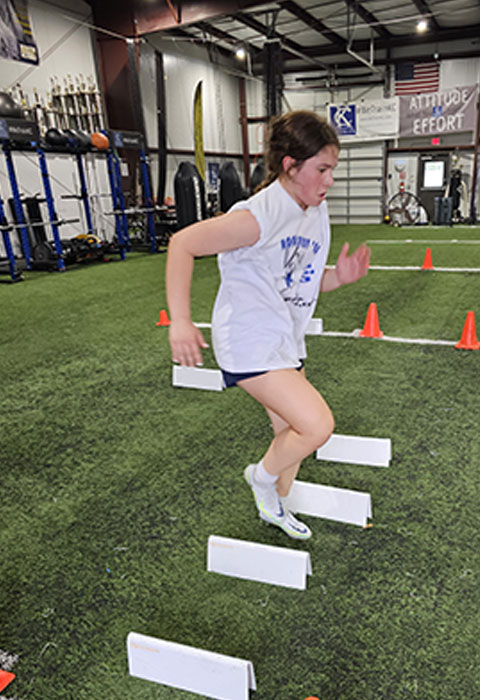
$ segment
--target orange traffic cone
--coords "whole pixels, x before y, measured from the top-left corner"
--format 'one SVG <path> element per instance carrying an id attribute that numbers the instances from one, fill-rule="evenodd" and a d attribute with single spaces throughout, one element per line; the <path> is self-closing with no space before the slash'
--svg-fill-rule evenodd
<path id="1" fill-rule="evenodd" d="M 170 321 L 168 317 L 167 311 L 163 310 L 161 310 L 159 316 L 159 320 L 156 324 L 156 326 L 168 326 L 170 325 Z"/>
<path id="2" fill-rule="evenodd" d="M 4 670 L 0 670 L 0 692 L 10 684 L 16 676 L 15 675 L 15 674 Z"/>
<path id="3" fill-rule="evenodd" d="M 480 344 L 477 339 L 475 323 L 474 311 L 469 311 L 467 314 L 460 341 L 454 347 L 458 349 L 475 350 L 480 349 Z"/>
<path id="4" fill-rule="evenodd" d="M 434 269 L 432 259 L 432 255 L 431 248 L 427 248 L 425 255 L 423 264 L 421 269 L 424 270 L 432 270 Z"/>
<path id="5" fill-rule="evenodd" d="M 379 327 L 379 323 L 376 303 L 371 303 L 369 306 L 363 330 L 359 333 L 360 337 L 373 338 L 380 338 L 384 335 L 381 331 Z"/>

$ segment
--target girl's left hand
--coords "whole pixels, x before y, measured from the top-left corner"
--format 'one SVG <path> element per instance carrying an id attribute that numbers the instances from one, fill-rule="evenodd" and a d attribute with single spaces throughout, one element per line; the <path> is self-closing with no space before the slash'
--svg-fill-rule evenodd
<path id="1" fill-rule="evenodd" d="M 337 260 L 335 270 L 338 281 L 340 285 L 349 284 L 355 282 L 366 275 L 368 271 L 371 251 L 365 243 L 362 243 L 356 251 L 348 256 L 349 244 L 347 241 L 343 246 L 339 256 Z"/>

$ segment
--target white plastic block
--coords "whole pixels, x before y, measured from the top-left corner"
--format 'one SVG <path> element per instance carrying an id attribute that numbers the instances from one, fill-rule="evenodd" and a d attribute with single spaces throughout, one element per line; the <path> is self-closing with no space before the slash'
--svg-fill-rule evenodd
<path id="1" fill-rule="evenodd" d="M 131 632 L 127 638 L 127 649 L 129 674 L 135 677 L 195 693 L 219 700 L 249 700 L 249 689 L 256 690 L 253 664 L 249 661 L 167 641 Z"/>
<path id="2" fill-rule="evenodd" d="M 333 434 L 329 440 L 320 448 L 317 450 L 316 457 L 320 460 L 349 463 L 353 464 L 388 467 L 389 466 L 392 454 L 391 440 L 386 438 L 375 438 Z"/>
<path id="3" fill-rule="evenodd" d="M 287 507 L 293 512 L 365 527 L 368 519 L 372 517 L 371 497 L 369 493 L 355 491 L 298 481 L 294 482 L 287 500 Z"/>
<path id="4" fill-rule="evenodd" d="M 303 590 L 306 590 L 306 576 L 312 573 L 310 556 L 308 552 L 272 546 L 211 535 L 208 542 L 207 571 L 219 573 L 224 575 Z"/>
<path id="5" fill-rule="evenodd" d="M 312 318 L 309 323 L 306 330 L 306 335 L 321 335 L 323 332 L 323 320 L 320 318 Z"/>
<path id="6" fill-rule="evenodd" d="M 216 391 L 222 391 L 224 387 L 223 376 L 220 370 L 206 369 L 194 367 L 189 367 L 173 365 L 172 382 L 173 386 L 188 388 L 193 388 Z"/>

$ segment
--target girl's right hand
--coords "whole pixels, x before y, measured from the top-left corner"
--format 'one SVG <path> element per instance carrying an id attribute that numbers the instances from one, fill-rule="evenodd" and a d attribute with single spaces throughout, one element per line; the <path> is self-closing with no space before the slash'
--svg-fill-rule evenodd
<path id="1" fill-rule="evenodd" d="M 173 361 L 183 366 L 194 366 L 203 365 L 201 349 L 210 347 L 205 341 L 201 332 L 190 320 L 184 319 L 178 320 L 172 320 L 169 329 L 169 338 Z"/>

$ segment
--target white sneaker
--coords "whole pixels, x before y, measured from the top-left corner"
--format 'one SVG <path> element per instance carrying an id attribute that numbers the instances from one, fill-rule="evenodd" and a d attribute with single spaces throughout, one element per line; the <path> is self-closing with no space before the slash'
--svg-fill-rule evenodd
<path id="1" fill-rule="evenodd" d="M 285 515 L 284 510 L 274 484 L 270 486 L 259 485 L 254 482 L 253 474 L 256 464 L 249 464 L 244 471 L 244 477 L 248 485 L 251 487 L 259 514 L 265 517 L 261 518 L 276 525 L 280 525 Z"/>
<path id="2" fill-rule="evenodd" d="M 309 527 L 296 518 L 291 511 L 286 510 L 283 520 L 279 523 L 272 523 L 279 527 L 290 537 L 294 539 L 307 540 L 312 536 L 312 532 Z M 262 512 L 260 512 L 260 518 L 268 522 L 272 522 L 266 518 Z"/>
<path id="3" fill-rule="evenodd" d="M 292 508 L 288 506 L 288 497 L 280 497 L 280 500 L 285 511 L 289 510 L 292 514 L 296 514 L 296 511 L 292 509 Z"/>
<path id="4" fill-rule="evenodd" d="M 312 534 L 311 530 L 294 516 L 292 512 L 283 507 L 282 500 L 277 494 L 275 486 L 266 487 L 261 487 L 254 483 L 253 474 L 256 465 L 252 464 L 247 466 L 244 472 L 244 477 L 247 483 L 252 489 L 260 518 L 267 523 L 275 525 L 281 528 L 286 534 L 292 538 L 305 540 L 310 538 Z"/>

